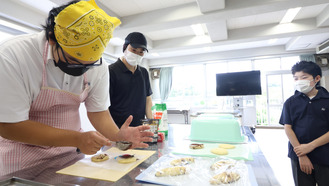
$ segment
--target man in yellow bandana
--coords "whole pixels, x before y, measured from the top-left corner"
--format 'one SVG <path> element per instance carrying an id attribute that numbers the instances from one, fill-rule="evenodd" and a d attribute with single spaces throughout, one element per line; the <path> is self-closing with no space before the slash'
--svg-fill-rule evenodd
<path id="1" fill-rule="evenodd" d="M 103 145 L 111 145 L 109 141 L 127 141 L 132 142 L 131 148 L 139 147 L 144 148 L 148 146 L 145 142 L 153 140 L 148 137 L 154 134 L 144 131 L 150 128 L 146 126 L 134 127 L 128 127 L 133 117 L 129 116 L 120 131 L 108 111 L 109 99 L 107 92 L 109 84 L 109 77 L 106 63 L 102 59 L 102 55 L 112 35 L 114 28 L 120 24 L 120 20 L 107 14 L 97 6 L 95 2 L 91 1 L 74 1 L 51 10 L 43 32 L 35 34 L 19 36 L 0 44 L 0 98 L 0 149 L 0 180 L 14 176 L 46 183 L 57 184 L 55 172 L 83 158 L 83 154 L 95 154 Z M 89 120 L 97 131 L 82 132 L 79 114 L 79 106 L 83 101 L 85 104 Z"/>

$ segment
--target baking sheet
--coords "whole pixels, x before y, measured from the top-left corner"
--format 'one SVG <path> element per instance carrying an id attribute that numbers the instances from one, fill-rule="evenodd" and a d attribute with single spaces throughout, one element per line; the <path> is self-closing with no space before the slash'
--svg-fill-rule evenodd
<path id="1" fill-rule="evenodd" d="M 218 144 L 224 144 L 222 143 L 218 143 L 200 142 L 185 140 L 172 150 L 173 155 L 174 154 L 178 154 L 195 156 L 208 157 L 217 157 L 219 156 L 226 157 L 238 160 L 246 160 L 250 161 L 254 159 L 253 158 L 251 150 L 249 146 L 249 144 L 231 144 L 235 146 L 235 148 L 233 149 L 227 149 L 228 151 L 228 155 L 218 155 L 211 153 L 211 149 L 216 148 L 220 145 Z M 193 143 L 200 143 L 204 144 L 204 148 L 202 149 L 191 149 L 190 150 L 189 145 Z"/>
<path id="2" fill-rule="evenodd" d="M 169 166 L 170 162 L 175 159 L 181 157 L 185 157 L 187 156 L 174 155 L 165 155 L 161 157 L 154 163 L 140 174 L 136 178 L 137 181 L 149 183 L 163 185 L 179 185 L 183 186 L 187 185 L 192 186 L 201 186 L 199 185 L 206 186 L 211 185 L 209 182 L 212 176 L 213 176 L 219 173 L 211 170 L 210 167 L 213 163 L 218 161 L 223 158 L 219 158 L 195 157 L 195 162 L 187 167 L 189 172 L 185 175 L 164 177 L 156 177 L 155 174 L 156 171 Z M 242 163 L 239 171 L 241 178 L 237 181 L 233 183 L 229 184 L 223 184 L 220 186 L 258 186 L 254 173 L 251 166 L 245 164 L 243 160 L 238 160 L 239 163 L 243 162 Z"/>
<path id="3" fill-rule="evenodd" d="M 101 162 L 92 162 L 90 158 L 94 155 L 88 155 L 83 159 L 70 166 L 56 172 L 56 173 L 77 176 L 114 182 L 118 180 L 148 158 L 155 153 L 155 151 L 137 150 L 132 150 L 122 151 L 115 147 L 113 147 L 102 153 L 105 153 L 109 155 L 109 160 Z M 133 154 L 138 160 L 135 162 L 127 164 L 121 164 L 117 162 L 116 157 L 123 154 Z"/>

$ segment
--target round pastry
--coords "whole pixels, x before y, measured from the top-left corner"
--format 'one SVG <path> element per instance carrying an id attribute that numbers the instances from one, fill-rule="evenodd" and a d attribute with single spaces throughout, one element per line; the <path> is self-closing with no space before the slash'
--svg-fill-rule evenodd
<path id="1" fill-rule="evenodd" d="M 223 172 L 223 173 L 216 175 L 210 180 L 210 183 L 215 185 L 222 184 L 227 184 L 232 183 L 238 180 L 239 180 L 240 176 L 238 173 L 232 172 Z"/>
<path id="2" fill-rule="evenodd" d="M 219 144 L 219 148 L 230 149 L 234 149 L 235 147 L 235 145 L 227 144 Z"/>
<path id="3" fill-rule="evenodd" d="M 219 155 L 227 155 L 228 154 L 228 150 L 223 148 L 213 148 L 215 149 L 211 149 L 211 153 Z"/>
<path id="4" fill-rule="evenodd" d="M 99 155 L 95 155 L 91 157 L 91 161 L 96 162 L 100 162 L 105 161 L 109 159 L 109 156 L 106 154 L 97 154 Z"/>
<path id="5" fill-rule="evenodd" d="M 135 156 L 134 158 L 134 155 L 126 154 L 124 154 L 119 156 L 115 159 L 119 162 L 118 163 L 126 164 L 130 163 L 135 162 L 138 160 Z"/>
<path id="6" fill-rule="evenodd" d="M 170 164 L 174 166 L 183 165 L 189 164 L 194 162 L 194 158 L 192 157 L 183 157 L 185 158 L 181 158 L 173 160 L 172 160 Z"/>
<path id="7" fill-rule="evenodd" d="M 194 143 L 192 145 L 191 143 L 189 147 L 191 148 L 189 149 L 200 149 L 204 148 L 204 144 Z"/>

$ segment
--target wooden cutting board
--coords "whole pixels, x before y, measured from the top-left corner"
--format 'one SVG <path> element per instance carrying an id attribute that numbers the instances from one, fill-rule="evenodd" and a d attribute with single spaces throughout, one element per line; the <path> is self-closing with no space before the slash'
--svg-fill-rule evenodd
<path id="1" fill-rule="evenodd" d="M 109 160 L 102 162 L 92 162 L 91 159 L 92 155 L 88 155 L 83 159 L 70 166 L 56 172 L 56 173 L 69 175 L 83 177 L 108 181 L 115 182 L 140 164 L 148 158 L 155 153 L 155 151 L 137 150 L 132 150 L 122 151 L 114 147 L 106 151 L 101 153 L 105 153 L 109 155 Z M 127 164 L 121 164 L 117 162 L 116 157 L 123 154 L 133 154 L 138 160 L 135 162 Z"/>

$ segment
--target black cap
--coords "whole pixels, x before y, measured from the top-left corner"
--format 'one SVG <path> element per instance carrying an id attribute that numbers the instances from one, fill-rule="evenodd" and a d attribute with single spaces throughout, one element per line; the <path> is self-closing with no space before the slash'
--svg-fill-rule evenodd
<path id="1" fill-rule="evenodd" d="M 145 37 L 142 33 L 137 32 L 133 32 L 131 33 L 125 38 L 124 49 L 124 51 L 129 44 L 134 48 L 142 48 L 148 52 L 147 45 L 147 41 Z"/>

